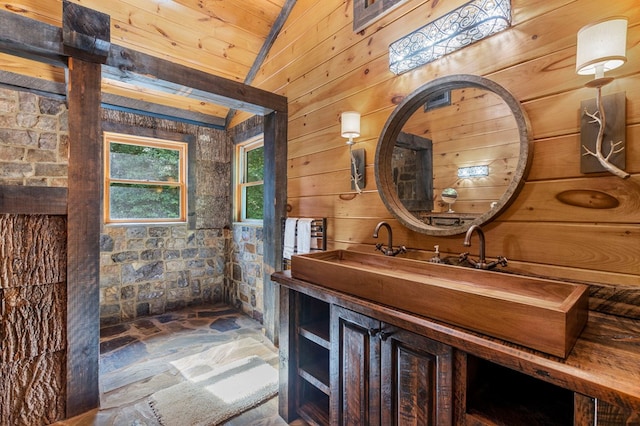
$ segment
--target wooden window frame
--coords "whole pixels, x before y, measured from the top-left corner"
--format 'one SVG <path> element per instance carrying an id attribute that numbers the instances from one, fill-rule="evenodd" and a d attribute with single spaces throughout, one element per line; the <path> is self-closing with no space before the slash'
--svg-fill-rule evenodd
<path id="1" fill-rule="evenodd" d="M 244 199 L 245 188 L 253 186 L 264 185 L 264 180 L 245 183 L 246 173 L 246 153 L 252 150 L 264 147 L 264 137 L 262 134 L 236 145 L 235 160 L 235 168 L 234 179 L 235 183 L 234 188 L 234 218 L 236 222 L 253 223 L 262 223 L 264 219 L 256 219 L 246 218 L 246 211 Z"/>
<path id="2" fill-rule="evenodd" d="M 188 143 L 155 138 L 130 135 L 111 132 L 104 132 L 104 165 L 103 218 L 105 224 L 119 224 L 128 223 L 135 224 L 158 223 L 187 223 L 187 202 L 188 186 L 187 182 L 188 170 Z M 112 183 L 126 183 L 144 185 L 173 186 L 180 189 L 180 205 L 179 218 L 138 218 L 114 219 L 110 217 L 110 188 Z M 179 152 L 179 167 L 178 182 L 165 181 L 126 179 L 116 179 L 111 177 L 110 143 L 117 143 L 130 145 L 145 146 L 154 148 L 175 150 Z"/>

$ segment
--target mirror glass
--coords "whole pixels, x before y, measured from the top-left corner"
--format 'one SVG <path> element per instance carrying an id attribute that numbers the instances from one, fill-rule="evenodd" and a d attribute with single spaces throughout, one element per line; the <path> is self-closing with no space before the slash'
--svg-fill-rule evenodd
<path id="1" fill-rule="evenodd" d="M 465 232 L 473 224 L 485 224 L 506 208 L 518 191 L 531 161 L 528 121 L 518 101 L 501 86 L 485 78 L 469 75 L 455 75 L 434 80 L 409 95 L 394 111 L 387 122 L 379 141 L 376 156 L 376 177 L 380 193 L 385 204 L 401 223 L 416 231 L 436 235 L 452 235 Z"/>

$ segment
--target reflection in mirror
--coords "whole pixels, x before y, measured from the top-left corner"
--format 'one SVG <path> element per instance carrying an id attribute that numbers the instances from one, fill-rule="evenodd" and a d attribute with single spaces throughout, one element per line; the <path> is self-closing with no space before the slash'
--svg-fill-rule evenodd
<path id="1" fill-rule="evenodd" d="M 504 193 L 518 164 L 520 142 L 517 124 L 509 107 L 497 94 L 485 89 L 474 87 L 466 87 L 440 93 L 426 101 L 424 108 L 418 108 L 408 119 L 398 137 L 393 151 L 392 162 L 393 179 L 401 202 L 418 219 L 433 226 L 448 226 L 464 224 L 490 209 Z M 456 212 L 450 207 L 456 201 Z M 453 199 L 446 197 L 453 193 Z"/>
<path id="2" fill-rule="evenodd" d="M 448 205 L 449 206 L 447 211 L 445 212 L 449 213 L 453 213 L 456 212 L 452 209 L 452 205 L 456 202 L 458 195 L 457 191 L 455 189 L 451 188 L 446 188 L 442 190 L 441 197 L 442 201 Z"/>
<path id="3" fill-rule="evenodd" d="M 519 189 L 531 161 L 528 122 L 520 105 L 505 89 L 490 80 L 477 76 L 459 75 L 436 79 L 409 95 L 396 109 L 387 122 L 381 136 L 376 154 L 376 176 L 379 190 L 385 204 L 401 223 L 417 231 L 434 235 L 452 235 L 466 232 L 470 225 L 486 223 L 506 208 Z"/>

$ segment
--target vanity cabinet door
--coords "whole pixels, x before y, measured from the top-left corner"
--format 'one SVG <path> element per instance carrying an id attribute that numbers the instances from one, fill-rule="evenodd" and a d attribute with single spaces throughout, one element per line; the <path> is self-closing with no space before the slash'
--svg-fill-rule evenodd
<path id="1" fill-rule="evenodd" d="M 380 336 L 382 343 L 382 357 L 382 425 L 452 425 L 453 380 L 452 369 L 453 349 L 449 346 L 410 332 L 390 326 L 383 326 Z"/>
<path id="2" fill-rule="evenodd" d="M 332 304 L 331 311 L 331 329 L 330 384 L 331 390 L 330 413 L 332 425 L 351 426 L 369 425 L 374 426 L 380 425 L 380 367 L 381 341 L 377 336 L 381 323 L 374 319 L 340 307 Z"/>
<path id="3" fill-rule="evenodd" d="M 330 358 L 331 382 L 331 425 L 413 425 L 452 425 L 453 380 L 452 369 L 453 351 L 451 347 L 358 313 L 333 305 L 331 315 L 331 354 Z"/>

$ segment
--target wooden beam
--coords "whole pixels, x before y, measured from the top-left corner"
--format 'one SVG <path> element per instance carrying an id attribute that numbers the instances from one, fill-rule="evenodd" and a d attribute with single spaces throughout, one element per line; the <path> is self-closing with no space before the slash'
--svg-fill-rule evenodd
<path id="1" fill-rule="evenodd" d="M 245 84 L 251 84 L 256 75 L 259 70 L 288 17 L 292 9 L 296 2 L 296 0 L 286 0 L 276 20 L 272 26 L 270 31 L 245 79 Z"/>
<path id="2" fill-rule="evenodd" d="M 33 214 L 56 215 L 67 215 L 67 188 L 51 187 L 36 187 L 24 186 L 2 185 L 0 188 L 0 214 Z"/>
<path id="3" fill-rule="evenodd" d="M 65 0 L 63 3 L 63 37 L 64 53 L 71 56 L 91 62 L 104 63 L 108 55 L 111 43 L 110 38 L 110 16 L 106 14 L 88 8 Z"/>
<path id="4" fill-rule="evenodd" d="M 45 96 L 56 95 L 64 97 L 66 92 L 66 85 L 63 83 L 59 83 L 52 81 L 23 75 L 11 72 L 0 70 L 0 84 L 10 86 L 13 88 L 23 89 L 30 92 L 40 94 L 44 94 Z"/>
<path id="5" fill-rule="evenodd" d="M 183 93 L 187 96 L 226 107 L 259 115 L 265 115 L 274 111 L 287 112 L 287 98 L 282 96 L 235 81 L 209 74 L 120 46 L 111 45 L 108 56 L 103 67 L 104 77 L 127 82 L 167 93 Z M 0 11 L 0 51 L 54 65 L 66 67 L 69 46 L 65 52 L 62 30 L 54 26 L 9 12 Z"/>
<path id="6" fill-rule="evenodd" d="M 150 115 L 160 118 L 171 119 L 198 125 L 202 125 L 222 129 L 226 127 L 224 118 L 207 114 L 167 106 L 103 92 L 102 99 L 103 108 L 120 109 L 144 115 Z M 50 97 L 54 95 L 66 101 L 66 84 L 51 81 L 0 70 L 0 86 L 5 86 L 15 89 L 22 90 Z"/>
<path id="7" fill-rule="evenodd" d="M 102 104 L 104 108 L 111 109 L 120 109 L 143 115 L 149 115 L 165 119 L 174 120 L 223 129 L 225 124 L 223 118 L 197 112 L 180 109 L 144 101 L 106 93 L 102 93 Z"/>
<path id="8" fill-rule="evenodd" d="M 176 120 L 197 125 L 202 125 L 221 129 L 225 129 L 225 122 L 224 118 L 202 113 L 162 105 L 122 96 L 105 93 L 102 96 L 102 107 L 110 109 L 120 109 L 144 115 L 149 115 L 160 118 Z M 0 70 L 0 87 L 4 85 L 13 89 L 23 90 L 29 92 L 51 97 L 53 95 L 66 99 L 66 84 L 37 78 Z"/>
<path id="9" fill-rule="evenodd" d="M 111 68 L 107 71 L 111 77 L 130 82 L 134 82 L 139 85 L 152 84 L 154 89 L 173 93 L 191 88 L 196 93 L 206 92 L 210 102 L 259 115 L 265 115 L 274 111 L 287 112 L 287 98 L 279 95 L 238 82 L 213 75 L 139 52 L 113 44 L 106 65 Z"/>
<path id="10" fill-rule="evenodd" d="M 221 101 L 220 97 L 214 94 L 168 81 L 160 80 L 152 77 L 129 73 L 125 73 L 111 66 L 102 66 L 102 78 L 106 80 L 120 81 L 130 85 L 135 85 L 138 90 L 142 90 L 149 89 L 149 92 L 160 92 L 172 95 L 176 95 L 210 104 L 224 105 Z M 104 95 L 103 102 L 115 95 Z M 216 121 L 216 124 L 220 124 L 224 125 L 224 119 L 220 122 Z M 194 111 L 193 115 L 198 115 Z M 258 109 L 263 110 L 263 108 Z"/>
<path id="11" fill-rule="evenodd" d="M 69 139 L 67 249 L 68 253 L 67 278 L 67 417 L 72 417 L 99 406 L 98 366 L 99 358 L 99 243 L 101 212 L 102 180 L 102 150 L 100 104 L 100 65 L 70 58 L 68 73 L 68 103 Z"/>
<path id="12" fill-rule="evenodd" d="M 0 10 L 0 51 L 22 57 L 59 66 L 67 66 L 67 59 L 63 51 L 62 38 L 62 31 L 60 28 L 13 13 Z"/>
<path id="13" fill-rule="evenodd" d="M 286 214 L 287 190 L 287 133 L 288 113 L 274 112 L 264 117 L 264 215 L 263 219 L 264 247 L 263 265 L 264 273 L 263 293 L 264 301 L 264 324 L 267 336 L 274 344 L 278 345 L 279 291 L 278 285 L 271 281 L 270 277 L 273 272 L 282 270 L 282 254 L 283 242 L 282 221 Z"/>
<path id="14" fill-rule="evenodd" d="M 250 85 L 253 81 L 264 61 L 283 26 L 289 16 L 292 9 L 296 2 L 296 0 L 286 0 L 279 14 L 270 31 L 245 79 L 244 83 Z M 230 109 L 227 114 L 225 122 L 225 127 L 228 127 L 236 112 L 234 109 Z"/>
<path id="15" fill-rule="evenodd" d="M 427 150 L 432 151 L 432 143 L 431 139 L 421 137 L 416 135 L 403 132 L 399 132 L 395 145 L 398 147 L 416 151 Z"/>

